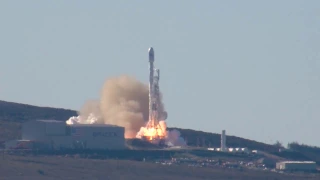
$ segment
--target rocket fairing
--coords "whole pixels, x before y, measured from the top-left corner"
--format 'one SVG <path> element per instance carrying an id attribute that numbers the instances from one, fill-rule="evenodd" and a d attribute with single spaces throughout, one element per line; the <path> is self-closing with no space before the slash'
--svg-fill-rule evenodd
<path id="1" fill-rule="evenodd" d="M 148 51 L 149 53 L 149 62 L 154 62 L 154 51 L 152 47 L 150 47 Z"/>

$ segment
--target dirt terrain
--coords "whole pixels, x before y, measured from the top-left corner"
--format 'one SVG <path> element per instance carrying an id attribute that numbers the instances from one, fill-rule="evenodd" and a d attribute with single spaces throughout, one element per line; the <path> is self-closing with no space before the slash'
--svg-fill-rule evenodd
<path id="1" fill-rule="evenodd" d="M 0 156 L 0 180 L 55 180 L 59 179 L 68 180 L 73 180 L 88 179 L 93 180 L 98 179 L 109 180 L 119 179 L 142 180 L 146 179 L 151 180 L 160 180 L 167 179 L 182 180 L 211 179 L 228 180 L 232 179 L 245 180 L 278 180 L 292 180 L 319 179 L 320 176 L 315 177 L 298 175 L 286 175 L 277 173 L 249 170 L 237 170 L 214 168 L 205 168 L 181 166 L 166 166 L 158 164 L 145 162 L 122 160 L 105 160 L 87 159 L 71 157 L 55 156 L 16 156 L 6 154 Z"/>

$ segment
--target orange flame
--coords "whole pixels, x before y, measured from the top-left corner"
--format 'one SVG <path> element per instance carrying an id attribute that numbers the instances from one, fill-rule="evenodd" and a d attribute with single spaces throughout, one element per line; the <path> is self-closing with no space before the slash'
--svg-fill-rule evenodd
<path id="1" fill-rule="evenodd" d="M 160 121 L 159 124 L 155 125 L 155 127 L 151 127 L 147 125 L 146 127 L 141 127 L 141 128 L 137 135 L 138 138 L 142 138 L 143 137 L 150 141 L 152 141 L 158 139 L 165 139 L 167 135 L 166 128 L 166 123 L 164 121 Z"/>

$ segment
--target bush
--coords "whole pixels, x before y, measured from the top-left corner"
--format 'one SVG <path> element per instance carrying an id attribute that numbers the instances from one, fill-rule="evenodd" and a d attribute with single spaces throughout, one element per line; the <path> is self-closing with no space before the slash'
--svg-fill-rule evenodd
<path id="1" fill-rule="evenodd" d="M 44 175 L 44 171 L 39 169 L 37 172 L 42 175 Z"/>

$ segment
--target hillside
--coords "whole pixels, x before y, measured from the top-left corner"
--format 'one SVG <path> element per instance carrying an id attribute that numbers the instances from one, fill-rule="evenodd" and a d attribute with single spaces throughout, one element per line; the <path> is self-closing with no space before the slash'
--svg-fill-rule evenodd
<path id="1" fill-rule="evenodd" d="M 197 131 L 189 129 L 173 128 L 169 128 L 169 130 L 175 129 L 179 130 L 182 136 L 187 140 L 188 144 L 189 145 L 193 146 L 210 147 L 220 147 L 221 135 L 216 133 L 210 133 L 201 131 Z M 276 146 L 262 143 L 260 142 L 255 141 L 234 136 L 227 136 L 227 147 L 232 147 L 236 148 L 237 147 L 246 147 L 250 149 L 254 149 L 272 152 L 278 151 L 278 149 Z"/>
<path id="2" fill-rule="evenodd" d="M 13 103 L 12 102 L 0 101 L 0 143 L 6 140 L 20 138 L 21 123 L 25 122 L 29 120 L 40 119 L 50 119 L 67 120 L 69 117 L 77 115 L 76 111 L 57 108 L 43 107 L 34 106 L 25 104 Z"/>
<path id="3" fill-rule="evenodd" d="M 69 117 L 77 115 L 76 111 L 58 108 L 42 107 L 35 106 L 24 104 L 15 103 L 3 101 L 0 101 L 0 120 L 5 121 L 16 122 L 21 123 L 29 120 L 40 119 L 50 119 L 65 120 L 69 119 Z"/>
<path id="4" fill-rule="evenodd" d="M 45 119 L 66 120 L 72 116 L 76 116 L 78 112 L 71 110 L 54 108 L 46 107 L 40 107 L 24 104 L 15 103 L 3 101 L 0 101 L 0 141 L 5 141 L 5 140 L 18 138 L 20 137 L 21 123 L 29 120 L 40 119 Z M 188 145 L 194 146 L 198 146 L 207 147 L 212 146 L 216 147 L 220 146 L 220 134 L 211 133 L 199 131 L 192 130 L 188 129 L 174 128 L 179 130 L 181 132 L 181 136 L 187 139 Z M 227 145 L 230 147 L 247 147 L 250 149 L 265 150 L 263 151 L 273 152 L 278 150 L 275 146 L 233 136 L 227 136 Z"/>
<path id="5" fill-rule="evenodd" d="M 317 162 L 318 165 L 320 165 L 320 148 L 318 147 L 305 145 L 294 142 L 292 143 L 289 144 L 289 145 L 291 152 L 284 152 L 276 154 L 279 156 L 283 156 L 287 155 L 288 157 L 292 159 L 299 158 L 299 157 L 300 156 L 295 154 L 301 154 L 299 155 L 303 157 L 300 157 L 301 159 L 310 160 Z"/>

